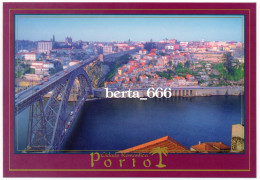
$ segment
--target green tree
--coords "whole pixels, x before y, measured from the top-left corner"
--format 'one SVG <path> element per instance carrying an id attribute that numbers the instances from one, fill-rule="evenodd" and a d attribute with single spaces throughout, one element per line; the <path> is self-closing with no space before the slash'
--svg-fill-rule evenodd
<path id="1" fill-rule="evenodd" d="M 31 68 L 30 69 L 30 74 L 35 74 L 35 69 Z"/>
<path id="2" fill-rule="evenodd" d="M 155 43 L 152 42 L 148 42 L 144 44 L 144 49 L 145 49 L 150 52 L 152 48 L 153 49 L 157 47 L 156 46 Z"/>
<path id="3" fill-rule="evenodd" d="M 167 63 L 169 67 L 172 67 L 173 64 L 172 61 L 168 61 L 168 63 Z"/>
<path id="4" fill-rule="evenodd" d="M 183 64 L 182 63 L 178 63 L 176 69 L 176 70 L 179 69 L 183 69 Z"/>
<path id="5" fill-rule="evenodd" d="M 224 65 L 223 63 L 219 63 L 217 64 L 213 64 L 212 69 L 214 69 L 219 70 L 217 71 L 221 74 L 220 75 L 223 79 L 227 80 L 228 76 L 228 74 L 227 70 Z"/>
<path id="6" fill-rule="evenodd" d="M 106 76 L 105 81 L 109 81 L 113 78 L 117 71 L 119 67 L 124 66 L 122 65 L 126 64 L 132 59 L 130 55 L 129 54 L 125 54 L 127 55 L 124 55 L 119 58 L 114 62 L 105 62 L 104 64 L 109 66 L 110 71 Z"/>
<path id="7" fill-rule="evenodd" d="M 243 66 L 244 66 L 242 63 L 241 65 L 235 66 L 233 68 L 233 73 L 234 71 L 233 75 L 229 75 L 229 80 L 236 81 L 237 81 L 244 78 L 244 70 Z"/>
<path id="8" fill-rule="evenodd" d="M 44 53 L 42 53 L 40 54 L 41 58 L 45 58 L 44 59 L 46 58 L 46 54 Z"/>
<path id="9" fill-rule="evenodd" d="M 56 73 L 56 70 L 54 68 L 50 68 L 49 70 L 49 74 L 52 75 Z"/>
<path id="10" fill-rule="evenodd" d="M 191 65 L 190 61 L 186 61 L 184 65 L 185 68 L 190 68 L 190 64 Z"/>
<path id="11" fill-rule="evenodd" d="M 232 56 L 231 52 L 226 52 L 228 53 L 223 54 L 222 60 L 224 64 L 224 66 L 228 72 L 229 75 L 233 75 L 234 74 L 234 70 L 232 65 L 234 60 L 233 56 Z"/>
<path id="12" fill-rule="evenodd" d="M 63 70 L 63 67 L 60 61 L 54 61 L 53 64 L 54 62 L 54 67 L 57 73 L 58 72 L 59 72 Z"/>
<path id="13" fill-rule="evenodd" d="M 161 77 L 163 77 L 169 80 L 173 78 L 174 74 L 175 73 L 171 70 L 167 69 L 167 71 L 160 72 L 158 71 L 155 73 Z"/>

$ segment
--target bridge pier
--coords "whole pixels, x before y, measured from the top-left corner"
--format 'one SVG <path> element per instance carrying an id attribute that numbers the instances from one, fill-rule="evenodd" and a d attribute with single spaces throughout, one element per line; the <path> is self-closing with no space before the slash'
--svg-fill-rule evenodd
<path id="1" fill-rule="evenodd" d="M 27 149 L 39 150 L 37 148 L 43 149 L 47 148 L 48 144 L 47 137 L 47 123 L 45 114 L 44 109 L 43 101 L 41 97 L 40 99 L 30 106 L 29 114 L 29 118 L 27 134 L 27 141 L 26 139 Z M 35 127 L 38 127 L 38 130 L 36 131 L 35 132 Z"/>

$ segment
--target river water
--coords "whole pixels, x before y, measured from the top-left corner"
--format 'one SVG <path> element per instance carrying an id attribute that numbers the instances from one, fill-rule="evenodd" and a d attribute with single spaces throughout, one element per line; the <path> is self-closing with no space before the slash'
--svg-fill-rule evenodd
<path id="1" fill-rule="evenodd" d="M 241 109 L 241 102 L 243 105 L 243 97 L 235 96 L 212 96 L 210 97 L 182 97 L 166 99 L 149 99 L 146 101 L 141 101 L 138 99 L 105 99 L 93 101 L 87 101 L 84 106 L 79 117 L 74 125 L 63 146 L 63 149 L 70 150 L 121 150 L 135 146 L 168 135 L 188 148 L 201 142 L 220 141 L 229 146 L 231 143 L 231 132 L 232 124 L 237 124 L 241 123 L 241 117 L 245 116 Z"/>
<path id="2" fill-rule="evenodd" d="M 241 119 L 244 115 L 241 106 L 244 102 L 243 97 L 237 96 L 213 96 L 209 97 L 182 97 L 166 99 L 157 99 L 155 98 L 144 101 L 137 99 L 104 99 L 86 102 L 81 110 L 80 114 L 71 128 L 62 147 L 65 150 L 121 150 L 135 146 L 168 135 L 188 148 L 193 145 L 198 144 L 198 142 L 221 141 L 230 147 L 231 139 L 231 132 L 232 124 L 237 124 L 241 123 Z M 15 122 L 16 126 L 15 137 L 15 149 L 17 153 L 21 152 L 26 146 L 26 140 L 28 121 L 28 109 L 20 113 Z"/>

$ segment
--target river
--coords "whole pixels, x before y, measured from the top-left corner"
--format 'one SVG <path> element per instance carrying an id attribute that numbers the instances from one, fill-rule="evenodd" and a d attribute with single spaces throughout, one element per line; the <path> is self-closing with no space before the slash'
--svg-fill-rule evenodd
<path id="1" fill-rule="evenodd" d="M 105 99 L 94 101 L 90 101 L 86 102 L 77 121 L 68 137 L 63 145 L 63 149 L 70 150 L 122 150 L 168 135 L 188 148 L 201 142 L 220 141 L 229 146 L 231 143 L 231 132 L 232 124 L 237 124 L 241 123 L 241 116 L 243 116 L 243 112 L 241 112 L 241 101 L 243 97 L 237 96 L 213 96 L 209 97 L 197 97 L 183 98 L 183 97 L 167 99 L 149 99 L 146 101 L 141 101 L 138 99 Z"/>
<path id="2" fill-rule="evenodd" d="M 157 99 L 155 98 L 144 101 L 137 99 L 104 99 L 86 102 L 81 110 L 80 114 L 76 120 L 62 147 L 65 150 L 121 150 L 135 146 L 168 135 L 188 148 L 201 142 L 220 141 L 229 146 L 231 143 L 231 130 L 232 124 L 237 124 L 241 123 L 241 117 L 245 113 L 241 111 L 241 101 L 243 97 L 237 96 L 212 96 L 210 97 L 182 97 L 166 99 Z M 24 150 L 25 146 L 28 121 L 28 109 L 19 114 L 15 124 L 19 123 L 18 130 L 15 131 L 15 149 Z"/>

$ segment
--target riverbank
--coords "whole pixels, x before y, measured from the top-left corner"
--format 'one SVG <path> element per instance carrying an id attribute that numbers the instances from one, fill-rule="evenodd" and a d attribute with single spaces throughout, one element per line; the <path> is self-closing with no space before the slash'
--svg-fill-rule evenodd
<path id="1" fill-rule="evenodd" d="M 172 97 L 184 97 L 203 96 L 221 96 L 226 95 L 239 96 L 244 94 L 244 88 L 242 87 L 201 87 L 197 86 L 199 87 L 179 87 L 171 88 L 170 92 Z M 148 97 L 147 92 L 148 94 L 148 88 L 146 89 L 131 89 L 132 93 L 127 94 L 124 94 L 124 97 L 129 98 L 127 97 L 133 97 L 133 91 L 138 92 L 138 93 L 141 99 L 143 97 Z M 104 89 L 97 89 L 95 90 L 94 91 L 94 97 L 105 98 L 106 98 L 106 90 Z M 110 91 L 114 92 L 117 91 L 121 92 L 126 90 L 114 90 L 112 89 L 108 91 Z M 121 97 L 119 93 L 119 98 Z"/>

